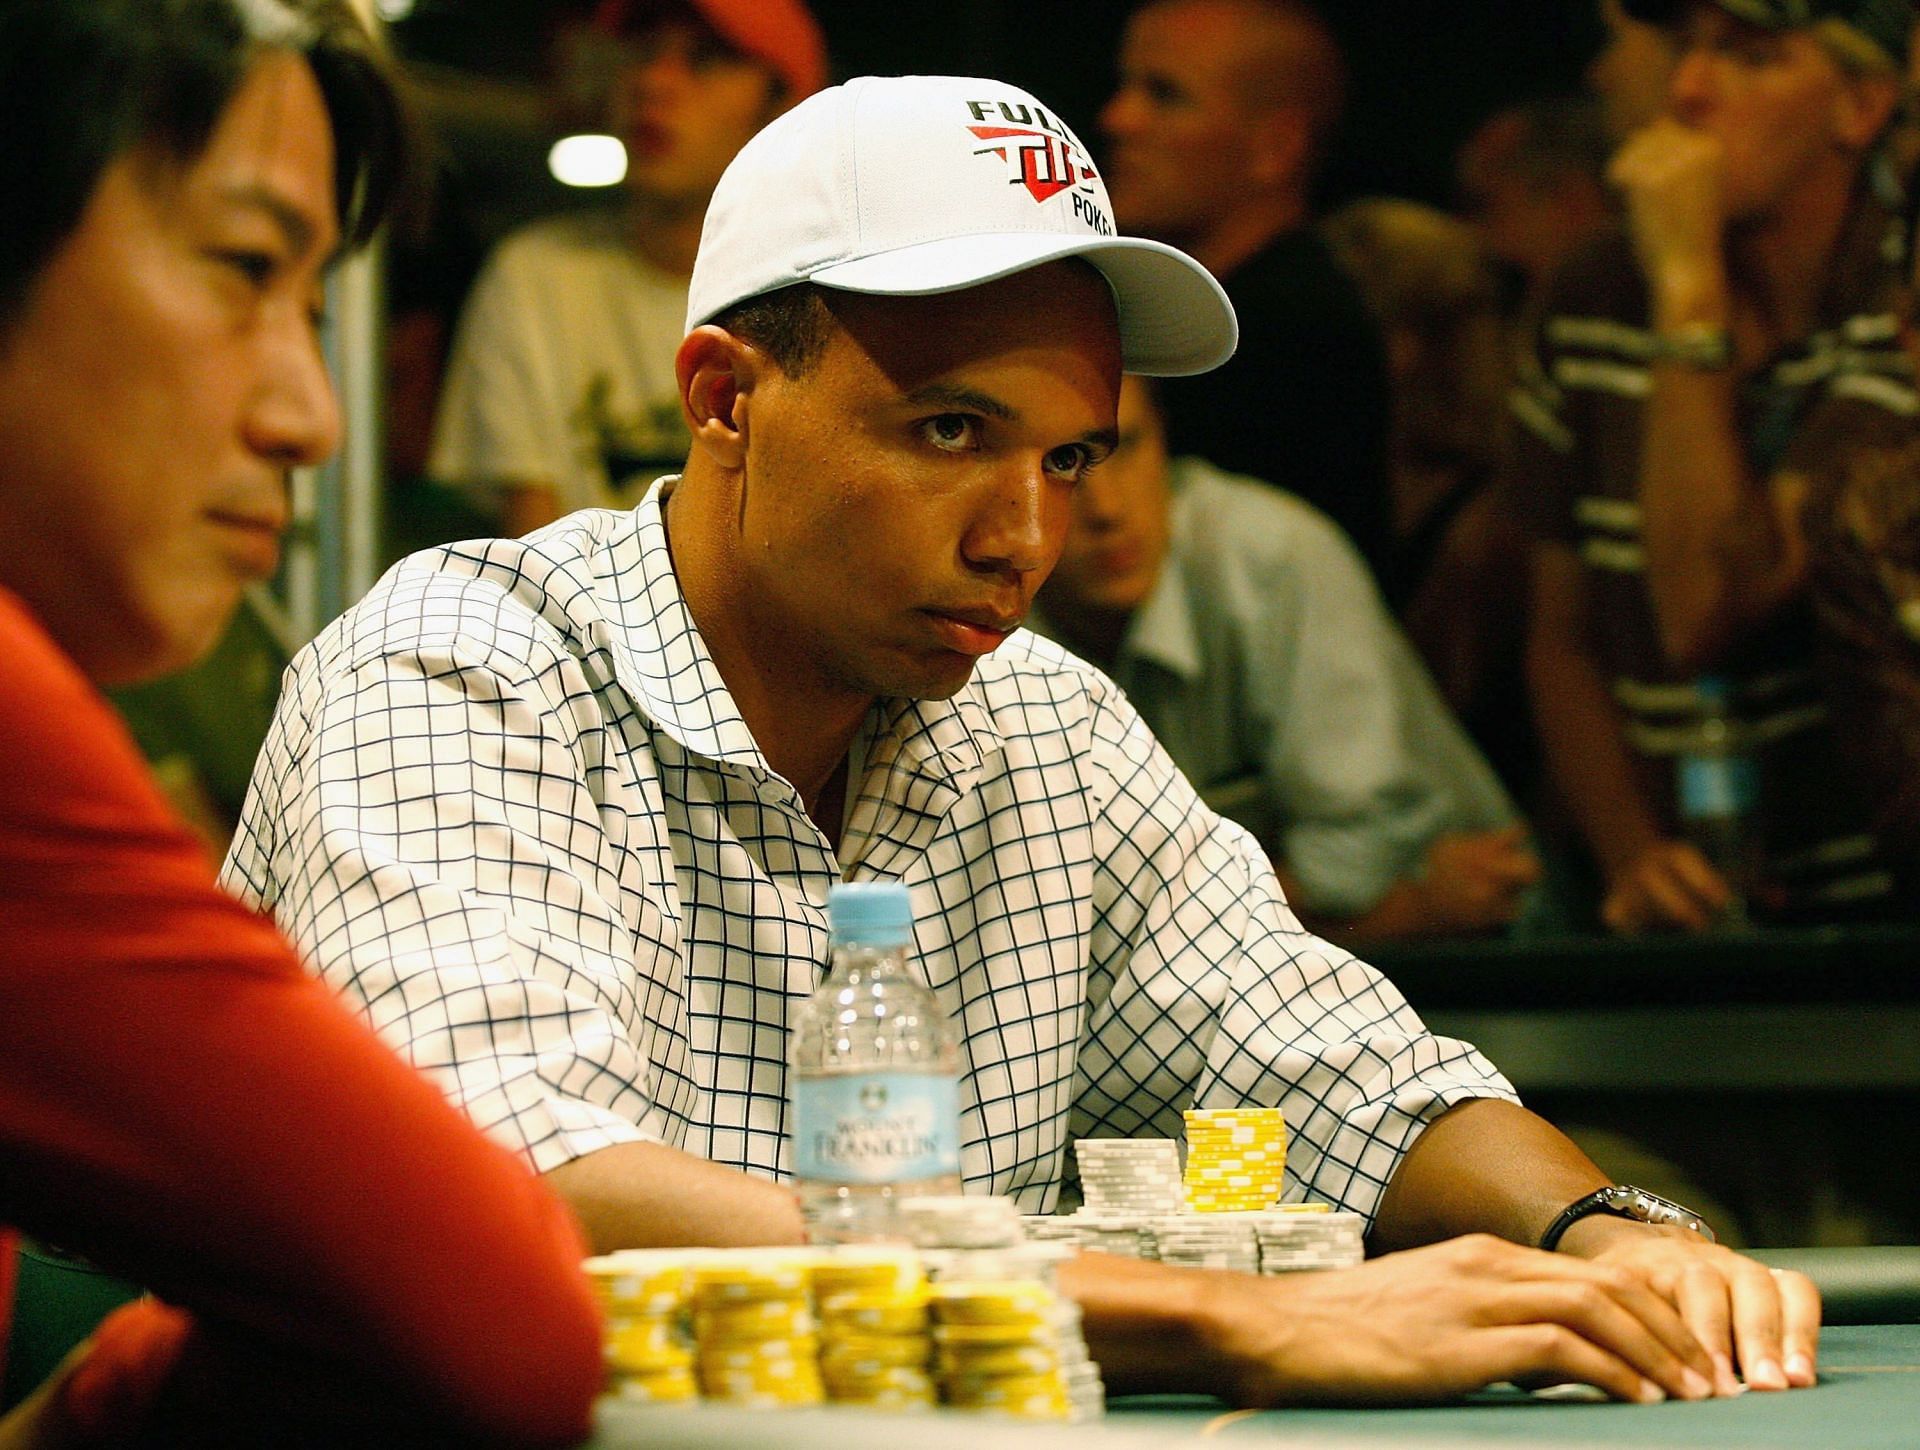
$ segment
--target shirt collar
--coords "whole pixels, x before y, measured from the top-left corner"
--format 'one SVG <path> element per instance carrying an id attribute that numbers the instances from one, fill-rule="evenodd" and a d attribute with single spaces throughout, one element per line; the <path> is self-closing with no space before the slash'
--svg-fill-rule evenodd
<path id="1" fill-rule="evenodd" d="M 620 625 L 618 641 L 631 667 L 626 684 L 644 712 L 682 746 L 699 755 L 772 773 L 715 664 L 687 605 L 672 564 L 662 506 L 679 479 L 671 476 L 655 481 L 634 510 L 639 556 L 638 595 L 628 593 L 621 579 L 622 595 L 611 612 Z M 867 723 L 866 763 L 943 777 L 959 790 L 1001 746 L 1001 737 L 982 695 L 981 665 L 963 690 L 949 700 L 891 698 L 878 701 Z"/>
<path id="2" fill-rule="evenodd" d="M 1120 664 L 1136 660 L 1154 664 L 1183 679 L 1193 679 L 1201 673 L 1203 662 L 1196 622 L 1193 617 L 1183 563 L 1175 551 L 1169 550 L 1153 590 L 1132 619 L 1121 647 Z"/>

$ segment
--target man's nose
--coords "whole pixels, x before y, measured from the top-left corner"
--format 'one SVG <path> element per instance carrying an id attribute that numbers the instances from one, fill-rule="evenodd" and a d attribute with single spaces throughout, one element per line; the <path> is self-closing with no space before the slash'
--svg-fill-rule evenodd
<path id="1" fill-rule="evenodd" d="M 247 440 L 255 452 L 284 466 L 310 466 L 328 459 L 339 446 L 342 429 L 340 407 L 318 342 L 304 321 L 265 342 L 261 381 L 246 417 Z"/>
<path id="2" fill-rule="evenodd" d="M 1035 464 L 1011 466 L 997 477 L 962 545 L 964 554 L 974 566 L 1022 575 L 1049 567 L 1057 554 L 1068 520 L 1069 506 L 1064 487 Z"/>

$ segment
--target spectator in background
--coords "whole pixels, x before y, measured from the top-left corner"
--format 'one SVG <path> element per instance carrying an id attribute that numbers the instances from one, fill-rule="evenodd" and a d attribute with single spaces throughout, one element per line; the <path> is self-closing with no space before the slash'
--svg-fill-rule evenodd
<path id="1" fill-rule="evenodd" d="M 1629 15 L 1619 0 L 1599 0 L 1599 14 L 1605 40 L 1586 70 L 1587 86 L 1600 101 L 1603 124 L 1610 142 L 1616 145 L 1665 111 L 1668 79 L 1675 59 L 1670 37 L 1658 26 Z"/>
<path id="2" fill-rule="evenodd" d="M 1833 381 L 1770 487 L 1785 506 L 1776 516 L 1784 587 L 1808 590 L 1819 634 L 1819 655 L 1838 730 L 1850 744 L 1846 758 L 1873 807 L 1873 825 L 1895 879 L 1896 898 L 1911 904 L 1920 888 L 1920 423 L 1920 405 L 1911 378 L 1850 374 Z M 1906 234 L 1908 275 L 1901 308 L 1903 347 L 1920 369 L 1920 336 L 1915 327 L 1916 297 L 1920 295 L 1920 205 L 1911 197 Z"/>
<path id="3" fill-rule="evenodd" d="M 1547 283 L 1573 253 L 1614 220 L 1616 212 L 1604 175 L 1611 148 L 1598 101 L 1579 97 L 1551 97 L 1501 109 L 1480 125 L 1461 148 L 1455 164 L 1460 213 L 1473 225 L 1491 262 L 1501 270 L 1503 311 L 1514 317 L 1543 295 Z"/>
<path id="4" fill-rule="evenodd" d="M 1147 381 L 1129 376 L 1122 386 L 1117 450 L 1079 484 L 1066 543 L 1029 622 L 1111 673 L 1174 760 L 1215 808 L 1245 824 L 1267 848 L 1290 901 L 1305 920 L 1347 942 L 1485 933 L 1508 925 L 1537 869 L 1510 801 L 1436 693 L 1347 539 L 1317 510 L 1282 490 L 1223 473 L 1196 457 L 1169 461 L 1161 419 Z"/>
<path id="5" fill-rule="evenodd" d="M 1108 142 L 1104 173 L 1121 226 L 1186 249 L 1222 279 L 1242 320 L 1241 349 L 1227 365 L 1203 378 L 1168 379 L 1162 397 L 1171 448 L 1289 489 L 1332 516 L 1384 580 L 1390 576 L 1391 535 L 1386 469 L 1389 403 L 1380 336 L 1356 291 L 1310 224 L 1310 193 L 1318 164 L 1342 111 L 1345 65 L 1327 25 L 1299 0 L 1149 0 L 1128 22 L 1121 52 L 1119 87 L 1100 117 Z"/>
<path id="6" fill-rule="evenodd" d="M 583 507 L 625 507 L 652 477 L 679 469 L 689 446 L 674 373 L 674 355 L 684 331 L 688 281 L 711 189 L 737 149 L 769 119 L 820 87 L 826 79 L 825 41 L 802 0 L 603 0 L 595 23 L 624 40 L 629 52 L 614 82 L 611 123 L 627 150 L 626 209 L 569 215 L 537 222 L 507 237 L 485 266 L 461 317 L 436 422 L 429 471 L 437 481 L 470 489 L 511 536 Z"/>
<path id="7" fill-rule="evenodd" d="M 1545 506 L 1535 560 L 1529 660 L 1537 714 L 1551 770 L 1603 875 L 1602 918 L 1616 931 L 1709 927 L 1734 901 L 1731 883 L 1683 834 L 1675 793 L 1676 756 L 1698 740 L 1713 697 L 1725 691 L 1756 749 L 1763 840 L 1753 903 L 1763 916 L 1815 918 L 1871 909 L 1887 893 L 1862 804 L 1842 790 L 1813 665 L 1811 617 L 1792 589 L 1777 521 L 1798 502 L 1774 475 L 1817 391 L 1854 376 L 1871 381 L 1904 368 L 1886 318 L 1896 277 L 1884 251 L 1890 220 L 1867 186 L 1870 158 L 1895 109 L 1912 7 L 1840 0 L 1810 22 L 1797 5 L 1629 0 L 1628 13 L 1667 25 L 1676 57 L 1665 114 L 1633 134 L 1611 168 L 1627 200 L 1628 233 L 1557 284 L 1518 403 L 1529 434 L 1522 463 L 1527 485 Z"/>
<path id="8" fill-rule="evenodd" d="M 1412 201 L 1366 198 L 1329 216 L 1321 229 L 1341 264 L 1354 278 L 1383 332 L 1390 373 L 1393 406 L 1389 456 L 1395 545 L 1405 597 L 1400 619 L 1451 707 L 1515 794 L 1530 799 L 1538 761 L 1520 663 L 1525 619 L 1527 539 L 1515 502 L 1499 485 L 1510 478 L 1510 348 L 1492 271 L 1471 228 L 1446 214 Z"/>
<path id="9" fill-rule="evenodd" d="M 246 584 L 274 571 L 291 468 L 319 463 L 338 443 L 340 420 L 317 338 L 316 303 L 334 253 L 373 234 L 402 175 L 402 130 L 391 84 L 346 0 L 39 0 L 0 7 L 0 84 L 10 123 L 0 134 L 0 187 L 11 200 L 0 256 L 0 1354 L 8 1337 L 15 1228 L 63 1244 L 157 1292 L 107 1318 L 89 1345 L 0 1429 L 7 1445 L 563 1444 L 585 1435 L 601 1373 L 598 1324 L 568 1214 L 506 1151 L 488 1142 L 311 979 L 272 926 L 216 889 L 207 857 L 171 813 L 97 688 L 180 668 L 213 646 Z"/>

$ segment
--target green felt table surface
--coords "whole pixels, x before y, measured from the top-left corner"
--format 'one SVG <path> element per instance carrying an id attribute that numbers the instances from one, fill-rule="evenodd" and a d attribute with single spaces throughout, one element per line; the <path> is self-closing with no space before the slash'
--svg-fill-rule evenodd
<path id="1" fill-rule="evenodd" d="M 1423 1450 L 1485 1444 L 1507 1450 L 1621 1450 L 1829 1450 L 1909 1450 L 1920 1445 L 1920 1325 L 1830 1327 L 1823 1337 L 1820 1385 L 1804 1391 L 1747 1394 L 1736 1399 L 1648 1406 L 1546 1402 L 1512 1391 L 1490 1391 L 1463 1403 L 1413 1409 L 1227 1411 L 1213 1400 L 1158 1397 L 1119 1400 L 1103 1421 L 1084 1426 L 1024 1426 L 948 1413 L 909 1417 L 868 1415 L 852 1410 L 753 1412 L 705 1406 L 689 1409 L 645 1409 L 614 1405 L 603 1410 L 595 1447 L 654 1446 L 674 1450 L 729 1446 L 808 1450 L 1122 1450 L 1218 1442 L 1340 1450 Z"/>

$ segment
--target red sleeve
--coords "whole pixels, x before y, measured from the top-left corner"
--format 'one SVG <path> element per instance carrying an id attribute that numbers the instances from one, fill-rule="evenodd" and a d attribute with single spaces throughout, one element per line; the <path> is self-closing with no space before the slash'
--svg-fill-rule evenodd
<path id="1" fill-rule="evenodd" d="M 389 1400 L 495 1440 L 557 1444 L 584 1435 L 601 1373 L 597 1316 L 578 1265 L 582 1244 L 567 1212 L 515 1158 L 487 1141 L 302 970 L 271 924 L 217 891 L 208 860 L 168 812 L 118 719 L 12 597 L 0 590 L 0 1219 L 83 1252 L 192 1311 L 206 1340 L 278 1349 L 350 1398 Z M 215 1385 L 218 1366 L 200 1355 L 199 1381 Z"/>

